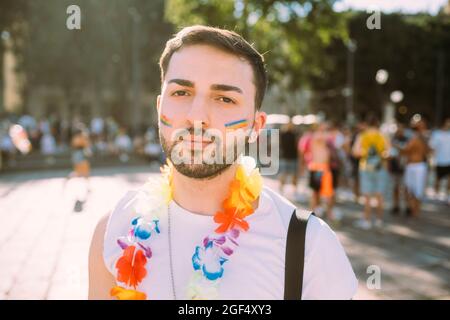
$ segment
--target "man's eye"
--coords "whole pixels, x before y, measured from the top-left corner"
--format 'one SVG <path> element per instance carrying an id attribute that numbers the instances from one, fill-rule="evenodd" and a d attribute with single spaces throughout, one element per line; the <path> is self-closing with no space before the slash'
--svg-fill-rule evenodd
<path id="1" fill-rule="evenodd" d="M 227 97 L 220 97 L 219 99 L 220 101 L 228 104 L 230 103 L 234 104 L 235 102 L 231 99 Z"/>
<path id="2" fill-rule="evenodd" d="M 188 94 L 186 91 L 182 90 L 178 90 L 176 91 L 171 95 L 174 96 L 187 96 Z"/>

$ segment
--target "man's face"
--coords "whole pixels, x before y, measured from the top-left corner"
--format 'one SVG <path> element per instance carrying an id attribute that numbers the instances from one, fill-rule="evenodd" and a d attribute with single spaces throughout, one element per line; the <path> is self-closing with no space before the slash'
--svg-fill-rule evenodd
<path id="1" fill-rule="evenodd" d="M 235 149 L 236 142 L 243 143 L 247 140 L 242 133 L 255 126 L 257 130 L 263 127 L 265 120 L 265 114 L 257 112 L 255 116 L 255 94 L 256 90 L 253 80 L 253 71 L 251 65 L 243 59 L 207 45 L 194 45 L 185 47 L 174 53 L 171 58 L 162 86 L 162 92 L 157 101 L 161 144 L 166 154 L 180 173 L 193 178 L 206 178 L 216 176 L 232 164 L 238 155 Z M 227 133 L 241 133 L 236 141 L 232 139 L 227 139 Z M 182 163 L 177 163 L 174 154 L 184 156 Z M 215 158 L 221 161 L 207 162 L 204 158 Z M 226 160 L 231 151 L 235 154 L 230 159 Z"/>

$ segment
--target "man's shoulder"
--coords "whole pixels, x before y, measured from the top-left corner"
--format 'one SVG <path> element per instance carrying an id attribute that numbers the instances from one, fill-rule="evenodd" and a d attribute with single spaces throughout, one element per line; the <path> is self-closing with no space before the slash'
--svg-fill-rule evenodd
<path id="1" fill-rule="evenodd" d="M 128 225 L 135 213 L 134 210 L 137 201 L 144 192 L 140 189 L 131 189 L 126 191 L 125 191 L 121 197 L 111 203 L 110 213 L 108 218 L 106 227 L 106 231 L 109 232 L 113 229 L 121 228 Z"/>
<path id="2" fill-rule="evenodd" d="M 292 202 L 268 186 L 264 185 L 262 192 L 262 197 L 266 198 L 265 200 L 269 202 L 274 208 L 273 212 L 278 215 L 282 223 L 283 227 L 287 230 L 289 225 L 290 218 L 296 207 Z"/>
<path id="3" fill-rule="evenodd" d="M 308 256 L 309 250 L 323 244 L 336 241 L 337 238 L 335 233 L 325 221 L 315 215 L 311 215 L 308 221 L 306 235 L 306 254 Z M 291 217 L 295 209 L 310 211 L 307 207 L 297 206 L 292 202 L 274 190 L 267 186 L 263 186 L 263 194 L 271 199 L 276 207 L 277 213 L 281 219 L 287 232 Z"/>
<path id="4" fill-rule="evenodd" d="M 272 201 L 276 208 L 277 213 L 280 217 L 286 230 L 288 229 L 290 220 L 293 213 L 295 209 L 310 211 L 307 207 L 298 206 L 268 186 L 263 186 L 263 195 L 267 197 Z M 308 221 L 307 232 L 307 236 L 312 240 L 318 234 L 323 232 L 332 231 L 326 222 L 314 215 L 311 215 Z"/>

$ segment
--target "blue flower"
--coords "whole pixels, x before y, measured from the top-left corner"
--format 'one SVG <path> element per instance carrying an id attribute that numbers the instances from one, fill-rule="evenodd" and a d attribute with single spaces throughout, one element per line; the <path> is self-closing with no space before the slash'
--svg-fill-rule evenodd
<path id="1" fill-rule="evenodd" d="M 153 231 L 160 233 L 159 224 L 158 226 L 159 221 L 157 220 L 148 221 L 141 217 L 138 217 L 132 220 L 133 230 L 133 235 L 137 238 L 141 239 L 142 240 L 146 240 L 150 238 Z"/>
<path id="2" fill-rule="evenodd" d="M 220 256 L 217 252 L 216 248 L 208 243 L 208 245 L 204 249 L 199 246 L 196 247 L 192 260 L 194 270 L 201 270 L 204 276 L 209 280 L 215 280 L 222 277 L 224 269 L 223 264 L 228 260 L 225 258 Z"/>
<path id="3" fill-rule="evenodd" d="M 143 223 L 145 224 L 139 224 L 135 229 L 134 236 L 142 240 L 146 240 L 146 239 L 150 238 L 151 234 L 151 227 L 149 224 Z"/>

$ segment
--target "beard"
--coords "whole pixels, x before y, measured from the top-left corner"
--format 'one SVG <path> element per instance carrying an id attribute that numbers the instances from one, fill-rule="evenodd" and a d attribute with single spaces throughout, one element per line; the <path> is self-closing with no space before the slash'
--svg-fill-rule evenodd
<path id="1" fill-rule="evenodd" d="M 234 164 L 243 151 L 238 149 L 238 145 L 234 141 L 232 146 L 233 152 L 231 162 L 229 156 L 227 156 L 228 147 L 223 154 L 221 161 L 212 163 L 206 163 L 202 157 L 201 163 L 195 163 L 183 161 L 173 161 L 172 157 L 174 153 L 173 153 L 178 144 L 184 142 L 178 139 L 172 143 L 166 139 L 159 129 L 159 136 L 162 148 L 167 158 L 170 160 L 177 171 L 187 177 L 197 179 L 211 179 L 221 174 L 233 164 Z M 202 155 L 204 150 L 203 148 L 199 150 L 191 150 L 190 159 L 193 159 L 197 156 Z M 248 146 L 248 137 L 246 137 L 244 143 L 244 150 L 246 150 Z M 217 152 L 218 147 L 212 152 Z"/>

